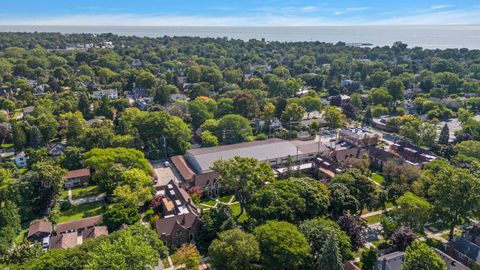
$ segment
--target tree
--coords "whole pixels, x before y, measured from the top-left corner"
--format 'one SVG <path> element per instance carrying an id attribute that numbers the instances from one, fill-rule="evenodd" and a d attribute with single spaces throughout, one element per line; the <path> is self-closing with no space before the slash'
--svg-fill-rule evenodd
<path id="1" fill-rule="evenodd" d="M 265 163 L 259 164 L 258 160 L 251 158 L 243 158 L 237 156 L 229 160 L 219 160 L 214 162 L 212 169 L 218 173 L 219 173 L 219 179 L 225 189 L 234 192 L 236 200 L 240 203 L 241 210 L 237 218 L 241 216 L 244 212 L 244 208 L 249 201 L 254 191 L 264 185 L 265 182 L 274 182 L 274 176 L 269 164 Z"/>
<path id="2" fill-rule="evenodd" d="M 214 240 L 209 247 L 208 252 L 212 266 L 216 269 L 229 270 L 243 269 L 248 270 L 257 269 L 260 258 L 260 250 L 258 242 L 253 235 L 244 232 L 237 228 L 222 232 L 218 235 L 218 239 Z"/>
<path id="3" fill-rule="evenodd" d="M 167 84 L 168 85 L 163 85 L 159 87 L 154 90 L 154 102 L 157 104 L 164 105 L 170 101 L 170 95 L 177 93 L 178 93 L 178 89 L 176 86 Z"/>
<path id="4" fill-rule="evenodd" d="M 191 244 L 185 244 L 178 248 L 173 256 L 174 264 L 177 265 L 184 265 L 184 269 L 187 270 L 198 270 L 198 268 L 200 264 L 200 256 L 195 246 Z"/>
<path id="5" fill-rule="evenodd" d="M 44 145 L 44 140 L 42 134 L 37 126 L 32 126 L 29 131 L 29 146 L 33 148 L 37 149 Z"/>
<path id="6" fill-rule="evenodd" d="M 80 256 L 89 258 L 89 260 L 83 260 L 86 265 L 80 268 L 91 270 L 98 269 L 132 269 L 136 270 L 154 268 L 158 263 L 159 258 L 164 258 L 167 250 L 155 232 L 141 224 L 136 224 L 125 229 L 111 234 L 105 240 L 99 239 L 92 240 L 97 242 L 93 243 L 93 247 L 88 250 L 86 256 Z"/>
<path id="7" fill-rule="evenodd" d="M 14 240 L 20 231 L 21 229 L 20 218 L 19 211 L 16 205 L 11 201 L 7 200 L 7 201 L 0 202 L 0 255 L 5 255 L 10 248 Z"/>
<path id="8" fill-rule="evenodd" d="M 248 119 L 250 119 L 254 118 L 257 114 L 259 110 L 258 102 L 257 101 L 256 97 L 252 94 L 248 92 L 243 91 L 239 93 L 233 98 L 233 112 L 242 116 Z"/>
<path id="9" fill-rule="evenodd" d="M 218 144 L 218 138 L 209 131 L 207 130 L 203 131 L 202 130 L 201 136 L 202 146 L 204 147 L 208 147 L 217 146 Z"/>
<path id="10" fill-rule="evenodd" d="M 356 169 L 349 169 L 342 173 L 343 174 L 338 174 L 332 179 L 331 184 L 338 183 L 345 185 L 349 190 L 351 195 L 355 197 L 359 203 L 359 207 L 360 213 L 367 207 L 371 207 L 375 205 L 376 199 L 376 186 L 364 175 L 360 171 Z"/>
<path id="11" fill-rule="evenodd" d="M 304 235 L 300 233 L 295 225 L 286 222 L 274 221 L 269 221 L 265 224 L 254 229 L 254 233 L 255 237 L 258 241 L 261 253 L 261 261 L 264 269 L 305 269 L 305 266 L 310 256 L 310 249 L 307 241 Z"/>
<path id="12" fill-rule="evenodd" d="M 449 128 L 447 124 L 445 124 L 442 129 L 440 133 L 439 140 L 439 144 L 446 145 L 448 145 L 449 141 Z"/>
<path id="13" fill-rule="evenodd" d="M 136 86 L 144 88 L 149 89 L 155 86 L 157 80 L 156 79 L 154 75 L 148 71 L 144 70 L 141 70 L 137 75 L 135 79 Z"/>
<path id="14" fill-rule="evenodd" d="M 355 197 L 351 195 L 350 191 L 344 184 L 338 183 L 333 184 L 329 185 L 330 193 L 330 206 L 331 216 L 335 219 L 343 215 L 356 213 L 360 210 L 359 208 L 360 206 L 358 201 Z"/>
<path id="15" fill-rule="evenodd" d="M 403 94 L 404 86 L 401 80 L 397 78 L 392 78 L 385 83 L 387 89 L 389 93 L 393 98 L 395 100 L 402 100 L 403 98 Z"/>
<path id="16" fill-rule="evenodd" d="M 62 157 L 61 163 L 62 167 L 63 167 L 69 170 L 74 170 L 84 168 L 84 163 L 83 154 L 85 151 L 83 148 L 79 147 L 71 146 L 67 146 Z"/>
<path id="17" fill-rule="evenodd" d="M 202 231 L 199 241 L 203 246 L 207 247 L 214 238 L 221 232 L 232 229 L 236 227 L 236 221 L 232 211 L 230 207 L 220 203 L 217 207 L 205 212 L 202 216 Z"/>
<path id="18" fill-rule="evenodd" d="M 396 204 L 398 207 L 393 211 L 393 215 L 395 219 L 399 224 L 407 226 L 413 229 L 418 232 L 422 232 L 425 224 L 429 219 L 431 210 L 431 206 L 429 202 L 425 199 L 417 196 L 412 193 L 407 192 L 396 200 Z"/>
<path id="19" fill-rule="evenodd" d="M 366 249 L 362 252 L 362 254 L 360 260 L 360 261 L 362 264 L 362 270 L 374 270 L 376 262 L 377 262 L 378 255 L 378 251 L 377 248 L 373 247 Z"/>
<path id="20" fill-rule="evenodd" d="M 359 217 L 351 216 L 341 216 L 337 222 L 337 223 L 342 230 L 349 236 L 352 247 L 354 250 L 358 250 L 359 248 L 363 247 L 363 236 L 362 238 L 363 231 L 366 227 L 366 225 Z"/>
<path id="21" fill-rule="evenodd" d="M 329 128 L 333 129 L 338 128 L 344 125 L 345 118 L 346 118 L 344 114 L 341 111 L 341 110 L 336 107 L 332 106 L 327 106 L 324 110 L 324 118 Z"/>
<path id="22" fill-rule="evenodd" d="M 27 136 L 24 128 L 23 125 L 16 121 L 12 123 L 12 136 L 15 149 L 19 150 L 23 148 L 27 143 Z"/>
<path id="23" fill-rule="evenodd" d="M 456 225 L 459 225 L 462 220 L 477 212 L 480 207 L 480 180 L 469 172 L 462 169 L 451 169 L 445 168 L 438 173 L 429 191 L 430 195 L 434 199 L 433 206 L 434 214 L 447 223 L 450 228 L 449 235 L 449 239 L 453 238 L 454 229 Z"/>
<path id="24" fill-rule="evenodd" d="M 389 104 L 393 98 L 386 89 L 382 87 L 383 88 L 375 88 L 370 91 L 369 96 L 370 99 L 374 105 L 381 105 L 385 106 Z"/>
<path id="25" fill-rule="evenodd" d="M 149 163 L 142 152 L 134 149 L 120 148 L 110 148 L 102 149 L 96 148 L 89 151 L 84 154 L 85 164 L 94 170 L 93 178 L 99 186 L 100 189 L 108 194 L 112 194 L 115 189 L 121 182 L 121 174 L 126 168 L 133 169 L 140 169 L 148 175 L 152 176 L 153 172 Z"/>
<path id="26" fill-rule="evenodd" d="M 319 259 L 319 263 L 320 267 L 319 269 L 324 270 L 343 270 L 343 262 L 342 257 L 339 250 L 338 242 L 336 239 L 335 234 L 331 234 L 333 235 L 328 235 L 323 245 Z"/>
<path id="27" fill-rule="evenodd" d="M 410 246 L 414 241 L 415 241 L 416 237 L 415 233 L 408 227 L 404 226 L 401 226 L 394 231 L 391 237 L 392 242 L 395 247 L 397 251 L 405 251 L 406 247 Z"/>
<path id="28" fill-rule="evenodd" d="M 267 220 L 278 220 L 292 222 L 296 222 L 310 218 L 326 214 L 328 206 L 328 190 L 320 183 L 312 179 L 299 179 L 279 180 L 271 184 L 264 186 L 253 194 L 246 208 L 248 215 L 261 223 Z"/>
<path id="29" fill-rule="evenodd" d="M 60 116 L 62 123 L 62 127 L 64 127 L 64 134 L 69 144 L 76 144 L 78 141 L 83 132 L 83 128 L 85 123 L 85 120 L 81 112 L 78 111 L 74 113 L 70 112 L 63 114 L 60 115 Z"/>
<path id="30" fill-rule="evenodd" d="M 121 173 L 120 181 L 115 189 L 113 193 L 117 201 L 129 205 L 136 206 L 141 205 L 148 201 L 150 201 L 155 193 L 155 187 L 154 189 L 152 178 L 148 175 L 142 170 L 134 168 L 134 169 L 127 170 Z"/>
<path id="31" fill-rule="evenodd" d="M 232 114 L 228 114 L 219 119 L 218 126 L 217 131 L 218 129 L 219 138 L 221 142 L 228 144 L 239 143 L 247 140 L 249 136 L 252 136 L 252 129 L 248 120 L 240 115 Z"/>
<path id="32" fill-rule="evenodd" d="M 313 258 L 313 262 L 316 267 L 320 267 L 319 259 L 322 253 L 322 250 L 329 235 L 335 235 L 335 238 L 338 243 L 338 246 L 342 257 L 342 261 L 347 260 L 352 258 L 352 248 L 349 237 L 346 234 L 334 221 L 328 219 L 322 218 L 317 218 L 302 222 L 299 226 L 299 230 L 304 234 L 308 241 L 312 252 Z"/>
<path id="33" fill-rule="evenodd" d="M 110 232 L 117 230 L 124 224 L 131 225 L 137 222 L 141 218 L 138 212 L 137 207 L 133 206 L 129 206 L 122 204 L 112 204 L 103 215 L 103 222 L 108 228 Z"/>
<path id="34" fill-rule="evenodd" d="M 291 103 L 286 106 L 286 107 L 281 116 L 281 120 L 282 122 L 285 126 L 290 126 L 293 122 L 294 126 L 298 126 L 300 121 L 302 120 L 305 113 L 305 109 L 300 105 L 296 103 Z"/>
<path id="35" fill-rule="evenodd" d="M 402 269 L 405 270 L 446 270 L 447 268 L 444 260 L 432 249 L 426 244 L 417 240 L 412 246 L 407 248 Z"/>

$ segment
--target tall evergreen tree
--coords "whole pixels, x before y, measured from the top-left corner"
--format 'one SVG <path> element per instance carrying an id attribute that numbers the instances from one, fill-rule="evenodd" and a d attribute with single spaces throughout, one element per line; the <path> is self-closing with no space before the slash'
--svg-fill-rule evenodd
<path id="1" fill-rule="evenodd" d="M 10 247 L 13 241 L 21 229 L 19 212 L 14 202 L 9 201 L 5 201 L 0 204 L 0 256 L 6 253 Z"/>
<path id="2" fill-rule="evenodd" d="M 341 255 L 336 237 L 333 233 L 327 237 L 327 238 L 322 248 L 321 254 L 319 259 L 320 265 L 319 265 L 321 270 L 342 270 L 344 269 Z"/>
<path id="3" fill-rule="evenodd" d="M 29 146 L 33 148 L 37 149 L 43 146 L 44 144 L 44 140 L 42 135 L 38 127 L 34 126 L 32 126 L 29 131 Z"/>
<path id="4" fill-rule="evenodd" d="M 438 142 L 443 145 L 448 145 L 449 139 L 449 128 L 447 124 L 445 124 L 442 129 L 439 137 L 439 141 Z"/>

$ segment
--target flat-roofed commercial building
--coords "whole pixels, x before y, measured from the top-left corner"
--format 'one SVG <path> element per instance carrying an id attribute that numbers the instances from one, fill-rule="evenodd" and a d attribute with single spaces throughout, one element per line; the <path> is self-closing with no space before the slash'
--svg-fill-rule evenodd
<path id="1" fill-rule="evenodd" d="M 289 141 L 274 138 L 262 141 L 258 141 L 228 145 L 213 147 L 188 150 L 186 153 L 185 158 L 196 174 L 201 174 L 210 172 L 214 162 L 218 160 L 229 160 L 236 156 L 254 158 L 261 162 L 267 162 L 273 167 L 284 166 L 289 160 L 296 161 L 305 161 L 312 160 L 319 151 L 319 147 L 317 143 L 297 145 Z"/>

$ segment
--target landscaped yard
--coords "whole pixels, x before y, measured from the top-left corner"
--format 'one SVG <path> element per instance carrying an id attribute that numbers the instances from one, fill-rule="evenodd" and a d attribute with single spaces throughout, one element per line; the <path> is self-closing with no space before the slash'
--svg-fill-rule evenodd
<path id="1" fill-rule="evenodd" d="M 28 228 L 26 228 L 22 230 L 21 231 L 15 239 L 14 242 L 17 244 L 19 244 L 23 242 L 24 238 L 25 238 L 28 231 Z"/>
<path id="2" fill-rule="evenodd" d="M 235 217 L 240 214 L 241 208 L 240 210 L 240 205 L 241 204 L 237 203 L 229 206 L 231 209 L 233 213 L 233 217 L 234 215 Z M 246 221 L 248 218 L 247 214 L 244 212 L 238 219 L 237 221 L 240 223 Z"/>
<path id="3" fill-rule="evenodd" d="M 374 180 L 377 183 L 381 185 L 383 185 L 384 181 L 385 183 L 384 177 L 376 173 L 373 173 L 371 177 L 373 181 Z"/>
<path id="4" fill-rule="evenodd" d="M 375 215 L 364 218 L 368 223 L 369 224 L 374 224 L 380 222 L 381 218 L 381 214 L 377 215 Z"/>
<path id="5" fill-rule="evenodd" d="M 76 199 L 93 196 L 100 194 L 100 191 L 97 186 L 89 186 L 87 187 L 75 188 L 71 190 L 72 192 L 72 199 Z M 67 200 L 68 200 L 68 190 L 64 190 L 62 193 L 62 199 Z"/>
<path id="6" fill-rule="evenodd" d="M 219 201 L 223 203 L 229 203 L 233 196 L 234 197 L 233 195 L 226 195 L 228 196 L 224 196 L 220 198 L 219 197 Z"/>
<path id="7" fill-rule="evenodd" d="M 214 200 L 209 199 L 205 198 L 206 199 L 202 199 L 200 202 L 200 204 L 205 204 L 209 206 L 213 206 L 212 207 L 216 205 L 216 201 Z"/>
<path id="8" fill-rule="evenodd" d="M 99 215 L 103 213 L 103 207 L 105 203 L 101 201 L 97 202 L 95 202 L 87 203 L 76 206 L 74 205 L 69 209 L 60 213 L 59 219 L 58 222 L 63 222 L 80 219 L 92 216 Z"/>

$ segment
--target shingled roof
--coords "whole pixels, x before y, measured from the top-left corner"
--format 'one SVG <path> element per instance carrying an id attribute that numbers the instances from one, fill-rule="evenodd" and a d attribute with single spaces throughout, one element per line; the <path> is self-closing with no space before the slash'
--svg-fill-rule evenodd
<path id="1" fill-rule="evenodd" d="M 61 234 L 51 237 L 50 240 L 50 248 L 54 249 L 56 248 L 60 248 L 62 249 L 75 247 L 78 244 L 77 239 L 77 232 L 72 232 L 70 233 Z"/>
<path id="2" fill-rule="evenodd" d="M 171 157 L 171 160 L 177 170 L 178 170 L 182 177 L 185 181 L 191 181 L 195 174 L 187 164 L 183 157 L 179 155 Z"/>
<path id="3" fill-rule="evenodd" d="M 68 172 L 68 173 L 65 177 L 65 179 L 69 179 L 83 177 L 90 176 L 90 169 L 88 168 L 82 168 L 84 169 L 73 170 Z"/>
<path id="4" fill-rule="evenodd" d="M 186 229 L 190 228 L 197 222 L 198 218 L 199 217 L 195 214 L 191 212 L 183 215 L 172 216 L 167 218 L 162 218 L 156 221 L 155 224 L 155 229 L 157 233 L 159 236 L 164 235 L 171 235 L 174 230 L 175 226 L 180 226 Z"/>
<path id="5" fill-rule="evenodd" d="M 55 228 L 56 233 L 58 234 L 66 232 L 75 231 L 79 230 L 80 229 L 84 229 L 95 226 L 95 225 L 100 224 L 102 220 L 102 216 L 94 216 L 90 217 L 78 220 L 61 223 L 57 224 Z"/>
<path id="6" fill-rule="evenodd" d="M 46 233 L 51 234 L 52 232 L 52 223 L 48 221 L 44 220 L 35 220 L 30 226 L 28 231 L 27 238 L 29 238 L 35 234 L 40 232 L 41 233 Z"/>
<path id="7" fill-rule="evenodd" d="M 84 240 L 92 238 L 95 238 L 102 235 L 108 235 L 108 228 L 105 226 L 96 226 L 94 227 L 85 229 L 82 234 L 83 241 Z"/>

